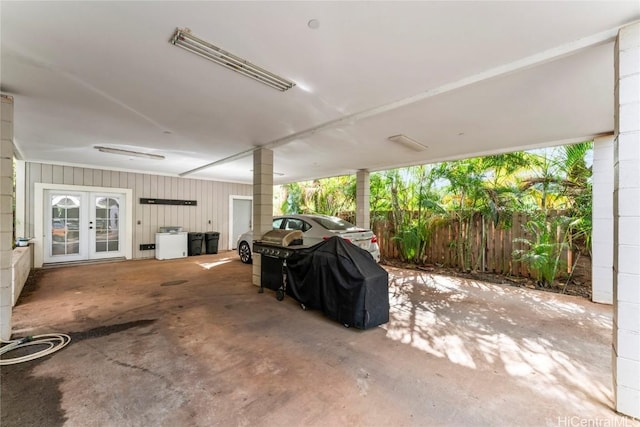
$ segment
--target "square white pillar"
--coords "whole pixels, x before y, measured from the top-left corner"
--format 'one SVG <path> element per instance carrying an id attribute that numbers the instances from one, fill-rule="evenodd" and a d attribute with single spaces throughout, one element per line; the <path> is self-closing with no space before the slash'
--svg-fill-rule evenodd
<path id="1" fill-rule="evenodd" d="M 11 319 L 13 299 L 12 292 L 12 264 L 13 223 L 12 219 L 13 211 L 13 97 L 1 95 L 0 126 L 0 214 L 2 227 L 0 231 L 0 338 L 4 340 L 10 339 L 11 333 Z"/>
<path id="2" fill-rule="evenodd" d="M 613 236 L 613 298 L 614 308 L 612 366 L 616 411 L 635 418 L 640 418 L 640 155 L 640 23 L 636 23 L 620 29 L 615 48 L 615 124 L 614 163 Z"/>
<path id="3" fill-rule="evenodd" d="M 613 201 L 614 179 L 614 136 L 595 138 L 593 148 L 593 163 L 592 186 L 593 199 L 592 206 L 592 301 L 598 303 L 613 304 Z"/>
<path id="4" fill-rule="evenodd" d="M 356 225 L 361 228 L 370 229 L 370 174 L 368 170 L 358 170 L 356 177 Z"/>
<path id="5" fill-rule="evenodd" d="M 260 148 L 254 151 L 253 158 L 254 163 L 253 180 L 253 238 L 257 240 L 265 233 L 272 229 L 273 217 L 273 150 Z M 252 272 L 253 270 L 252 283 L 257 286 L 260 286 L 261 276 L 261 255 L 254 252 L 252 256 L 253 260 Z"/>

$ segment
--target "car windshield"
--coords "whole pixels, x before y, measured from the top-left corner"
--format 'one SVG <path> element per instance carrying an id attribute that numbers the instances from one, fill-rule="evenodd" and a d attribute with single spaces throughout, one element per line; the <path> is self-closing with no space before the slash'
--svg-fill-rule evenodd
<path id="1" fill-rule="evenodd" d="M 339 231 L 348 230 L 356 228 L 354 225 L 346 221 L 336 217 L 330 217 L 314 217 L 314 220 L 319 223 L 323 227 L 332 231 Z"/>

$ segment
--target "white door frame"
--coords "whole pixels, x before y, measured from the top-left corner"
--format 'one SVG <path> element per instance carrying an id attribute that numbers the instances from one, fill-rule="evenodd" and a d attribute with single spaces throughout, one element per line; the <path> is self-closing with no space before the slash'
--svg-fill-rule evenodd
<path id="1" fill-rule="evenodd" d="M 233 248 L 235 242 L 234 241 L 239 236 L 233 236 L 233 203 L 234 199 L 237 200 L 249 200 L 253 201 L 253 196 L 229 195 L 229 220 L 228 224 L 229 228 L 228 236 L 229 234 L 229 240 L 228 247 L 229 249 Z M 253 205 L 252 207 L 252 216 L 253 214 Z"/>
<path id="2" fill-rule="evenodd" d="M 125 236 L 123 243 L 124 255 L 125 259 L 132 259 L 133 253 L 133 189 L 106 187 L 82 186 L 59 184 L 35 183 L 34 185 L 33 213 L 34 217 L 34 237 L 32 241 L 34 244 L 34 268 L 41 268 L 43 264 L 46 238 L 44 230 L 44 222 L 45 218 L 44 209 L 46 205 L 44 200 L 45 190 L 52 190 L 115 193 L 125 194 L 126 206 L 124 218 L 121 218 L 121 223 L 126 227 Z"/>
<path id="3" fill-rule="evenodd" d="M 125 251 L 123 245 L 119 243 L 118 251 L 111 251 L 97 252 L 96 249 L 97 237 L 96 233 L 98 224 L 96 216 L 96 197 L 103 197 L 117 199 L 119 204 L 118 209 L 118 216 L 122 212 L 126 219 L 127 211 L 132 208 L 127 206 L 124 194 L 116 192 L 99 192 L 101 193 L 91 192 L 89 195 L 89 205 L 88 209 L 89 213 L 89 220 L 93 222 L 93 226 L 90 221 L 89 226 L 92 226 L 94 231 L 89 233 L 89 242 L 88 253 L 89 259 L 98 259 L 105 258 L 122 257 Z M 118 226 L 118 242 L 124 242 L 127 234 L 127 229 L 124 223 L 122 227 Z M 124 210 L 120 210 L 124 204 Z M 110 219 L 111 225 L 113 220 Z M 118 225 L 120 222 L 118 217 L 118 219 Z"/>

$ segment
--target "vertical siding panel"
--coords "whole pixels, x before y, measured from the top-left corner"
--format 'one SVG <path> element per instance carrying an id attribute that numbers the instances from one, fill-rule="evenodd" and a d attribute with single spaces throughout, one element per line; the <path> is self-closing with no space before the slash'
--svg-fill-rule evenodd
<path id="1" fill-rule="evenodd" d="M 224 237 L 225 233 L 224 225 L 224 221 L 223 217 L 219 214 L 218 210 L 218 206 L 220 202 L 220 197 L 216 192 L 218 182 L 212 181 L 209 186 L 209 192 L 208 196 L 210 201 L 210 207 L 209 214 L 211 218 L 212 222 L 212 226 L 215 227 L 215 231 L 221 232 L 219 244 L 226 249 L 227 243 Z"/>
<path id="2" fill-rule="evenodd" d="M 209 207 L 208 212 L 209 220 L 212 221 L 211 225 L 213 231 L 222 232 L 221 218 L 217 215 L 216 209 L 216 205 L 218 202 L 215 198 L 215 182 L 209 180 L 207 187 L 207 195 Z M 222 237 L 219 244 L 223 244 Z"/>
<path id="3" fill-rule="evenodd" d="M 78 167 L 74 167 L 73 170 L 73 184 L 76 185 L 84 185 L 84 172 L 83 168 Z"/>
<path id="4" fill-rule="evenodd" d="M 93 173 L 93 185 L 96 186 L 102 186 L 102 170 L 94 170 Z"/>
<path id="5" fill-rule="evenodd" d="M 164 193 L 165 181 L 165 176 L 157 176 L 157 198 L 166 198 Z M 157 215 L 157 227 L 165 226 L 165 216 L 166 206 L 158 206 Z"/>
<path id="6" fill-rule="evenodd" d="M 147 196 L 144 194 L 143 179 L 143 175 L 138 173 L 135 176 L 135 192 L 137 193 L 136 200 L 137 216 L 140 223 L 137 227 L 137 238 L 136 249 L 139 250 L 139 245 L 146 242 L 146 237 L 147 219 L 145 215 L 144 205 L 139 204 L 139 198 Z"/>
<path id="7" fill-rule="evenodd" d="M 178 219 L 181 225 L 185 228 L 187 232 L 196 231 L 191 229 L 191 225 L 189 219 L 189 214 L 188 209 L 184 206 L 178 205 Z M 179 178 L 178 187 L 178 195 L 177 199 L 187 199 L 189 189 L 187 180 L 183 178 Z"/>
<path id="8" fill-rule="evenodd" d="M 118 185 L 116 185 L 120 188 L 127 188 L 127 179 L 128 173 L 126 172 L 120 172 L 119 175 Z"/>
<path id="9" fill-rule="evenodd" d="M 171 199 L 173 182 L 174 178 L 170 177 L 164 177 L 164 189 L 163 198 Z M 164 221 L 163 225 L 173 225 L 172 223 L 171 206 L 165 206 L 164 213 Z"/>
<path id="10" fill-rule="evenodd" d="M 31 172 L 34 164 L 26 162 L 25 165 L 25 209 L 25 218 L 24 231 L 27 236 L 34 236 L 33 226 L 34 208 L 33 209 L 34 199 L 32 190 L 34 187 L 32 183 Z"/>
<path id="11" fill-rule="evenodd" d="M 186 225 L 183 220 L 181 206 L 172 206 L 172 214 L 174 221 L 174 225 L 178 225 L 182 226 L 186 228 Z M 175 178 L 172 188 L 172 195 L 171 199 L 180 199 L 182 192 L 182 178 Z"/>
<path id="12" fill-rule="evenodd" d="M 29 186 L 34 183 L 38 182 L 42 182 L 42 165 L 40 164 L 34 164 L 30 171 L 30 179 Z"/>
<path id="13" fill-rule="evenodd" d="M 195 217 L 194 216 L 194 211 L 192 206 L 186 206 L 183 210 L 183 214 L 188 224 L 189 231 L 197 232 L 196 225 L 194 222 Z M 184 199 L 189 200 L 193 200 L 192 193 L 192 179 L 183 179 L 184 183 Z"/>
<path id="14" fill-rule="evenodd" d="M 110 183 L 109 187 L 113 188 L 117 188 L 119 186 L 119 182 L 120 172 L 118 171 L 111 171 L 111 174 Z"/>
<path id="15" fill-rule="evenodd" d="M 163 208 L 158 205 L 151 205 L 150 208 L 150 231 L 154 233 L 158 231 L 159 221 L 158 223 L 159 211 Z M 158 193 L 158 176 L 154 175 L 149 175 L 149 198 L 159 198 Z M 150 239 L 148 243 L 152 243 Z M 153 233 L 150 237 L 155 235 Z"/>
<path id="16" fill-rule="evenodd" d="M 134 258 L 140 258 L 149 256 L 150 252 L 144 252 L 140 251 L 139 246 L 140 242 L 139 237 L 141 229 L 141 225 L 139 225 L 137 221 L 141 221 L 139 207 L 139 197 L 136 186 L 136 173 L 126 173 L 126 183 L 124 187 L 132 190 L 132 206 L 127 207 L 132 211 L 133 221 L 132 230 L 133 236 L 132 241 Z"/>
<path id="17" fill-rule="evenodd" d="M 196 184 L 196 195 L 198 202 L 198 206 L 196 212 L 197 221 L 199 225 L 200 230 L 204 232 L 208 231 L 206 216 L 206 203 L 203 196 L 204 192 L 203 190 L 204 186 L 204 181 L 199 180 L 195 180 Z"/>
<path id="18" fill-rule="evenodd" d="M 52 165 L 44 164 L 37 164 L 40 166 L 41 172 L 40 182 L 45 183 L 52 183 L 53 181 L 53 169 Z"/>
<path id="19" fill-rule="evenodd" d="M 63 184 L 64 182 L 64 178 L 63 167 L 58 165 L 53 165 L 53 182 L 51 183 L 58 184 Z"/>
<path id="20" fill-rule="evenodd" d="M 191 206 L 184 206 L 182 210 L 183 219 L 185 220 L 188 225 L 188 231 L 197 231 L 193 222 L 193 210 Z M 183 185 L 183 190 L 182 194 L 181 199 L 192 200 L 191 193 L 191 179 L 182 179 Z"/>
<path id="21" fill-rule="evenodd" d="M 228 245 L 230 230 L 232 219 L 229 214 L 229 208 L 223 209 L 222 203 L 218 203 L 218 210 L 219 214 L 223 219 L 223 223 L 225 239 Z M 230 200 L 230 196 L 233 194 L 231 186 L 227 184 L 218 183 L 217 195 L 219 194 L 221 200 L 226 200 L 228 205 Z"/>
<path id="22" fill-rule="evenodd" d="M 213 213 L 213 201 L 211 192 L 212 192 L 212 181 L 203 181 L 203 200 L 205 204 L 205 218 L 207 226 L 208 231 L 219 231 L 217 225 L 215 221 L 215 217 Z"/>
<path id="23" fill-rule="evenodd" d="M 155 221 L 152 221 L 151 214 L 152 206 L 148 205 L 142 205 L 143 227 L 142 243 L 146 243 L 150 242 L 151 236 L 155 237 L 155 231 L 157 231 L 152 229 L 155 225 Z M 147 198 L 150 197 L 151 186 L 150 183 L 150 175 L 146 174 L 141 175 L 143 188 L 142 191 L 143 197 Z"/>
<path id="24" fill-rule="evenodd" d="M 73 184 L 73 168 L 68 166 L 62 166 L 62 180 L 61 184 L 69 185 Z"/>
<path id="25" fill-rule="evenodd" d="M 201 205 L 199 204 L 200 213 L 201 219 L 201 223 L 204 231 L 214 231 L 209 223 L 210 216 L 209 213 L 209 204 L 207 192 L 208 181 L 201 180 L 203 181 L 199 181 L 199 186 L 200 190 L 199 195 L 201 201 Z"/>
<path id="26" fill-rule="evenodd" d="M 197 207 L 194 207 L 195 212 L 195 216 L 196 226 L 198 230 L 203 232 L 207 231 L 204 223 L 203 222 L 203 212 L 202 212 L 205 207 L 202 197 L 202 185 L 200 180 L 193 180 L 195 187 L 194 197 L 197 202 Z"/>
<path id="27" fill-rule="evenodd" d="M 182 208 L 181 206 L 173 205 L 171 207 L 171 211 L 174 222 L 173 225 L 178 225 L 184 227 L 186 232 L 188 231 L 186 222 L 184 220 Z M 180 199 L 183 192 L 182 189 L 182 178 L 174 178 L 172 185 L 171 199 Z"/>
<path id="28" fill-rule="evenodd" d="M 112 171 L 104 171 L 102 174 L 102 183 L 104 187 L 113 187 L 113 176 L 114 172 Z"/>
<path id="29" fill-rule="evenodd" d="M 155 236 L 154 232 L 157 232 L 159 227 L 158 218 L 158 211 L 160 207 L 156 205 L 146 205 L 148 208 L 149 221 L 148 219 L 149 226 L 148 229 L 149 233 L 147 239 L 146 237 L 145 243 L 151 243 Z"/>
<path id="30" fill-rule="evenodd" d="M 63 184 L 68 185 L 73 185 L 74 183 L 74 174 L 73 167 L 68 166 L 64 166 L 63 169 Z"/>
<path id="31" fill-rule="evenodd" d="M 82 182 L 83 180 L 83 185 L 89 186 L 93 186 L 93 171 L 92 169 L 84 168 L 83 171 L 83 177 Z"/>
<path id="32" fill-rule="evenodd" d="M 29 210 L 28 215 L 26 215 L 27 224 L 25 224 L 25 232 L 30 236 L 34 236 L 35 230 L 34 224 L 35 218 L 35 213 L 33 207 L 33 201 L 34 199 L 32 191 L 35 182 L 42 182 L 42 165 L 38 163 L 39 164 L 32 164 L 24 170 L 29 174 L 25 181 L 26 181 L 28 188 L 25 195 L 28 201 Z M 40 235 L 35 237 L 41 237 Z"/>
<path id="33" fill-rule="evenodd" d="M 164 198 L 171 199 L 172 195 L 173 182 L 175 178 L 171 177 L 165 177 L 165 181 Z M 165 206 L 165 212 L 164 225 L 175 225 L 172 220 L 173 220 L 172 213 L 172 206 Z"/>
<path id="34" fill-rule="evenodd" d="M 203 181 L 203 199 L 205 203 L 205 210 L 204 214 L 208 232 L 209 231 L 219 231 L 215 222 L 215 218 L 212 211 L 213 205 L 211 193 L 211 181 Z"/>
<path id="35" fill-rule="evenodd" d="M 199 206 L 191 206 L 186 210 L 188 210 L 190 219 L 190 225 L 193 229 L 193 231 L 199 232 L 203 231 L 199 223 L 198 218 L 198 212 Z M 196 189 L 196 182 L 192 179 L 188 179 L 189 189 L 189 200 L 197 200 Z"/>
<path id="36" fill-rule="evenodd" d="M 143 243 L 153 243 L 158 226 L 175 225 L 183 226 L 185 230 L 202 232 L 215 231 L 220 233 L 220 250 L 227 250 L 229 237 L 229 199 L 231 195 L 252 196 L 252 185 L 201 180 L 86 168 L 26 162 L 25 170 L 27 186 L 26 193 L 28 210 L 25 227 L 25 231 L 32 235 L 34 231 L 33 189 L 36 182 L 84 186 L 131 189 L 133 198 L 130 210 L 133 220 L 132 230 L 127 231 L 132 233 L 133 258 L 153 257 L 153 251 L 140 251 L 139 245 Z M 196 206 L 141 205 L 138 200 L 142 197 L 148 197 L 172 199 L 185 199 L 198 201 Z"/>
<path id="37" fill-rule="evenodd" d="M 229 238 L 229 231 L 232 221 L 232 219 L 229 214 L 229 209 L 224 210 L 222 204 L 219 204 L 218 208 L 220 213 L 224 219 L 225 238 L 228 242 Z M 232 185 L 219 183 L 219 192 L 221 195 L 223 200 L 227 200 L 227 205 L 233 193 Z"/>
<path id="38" fill-rule="evenodd" d="M 149 197 L 152 198 L 158 198 L 158 176 L 152 175 L 148 175 L 149 177 Z"/>
<path id="39" fill-rule="evenodd" d="M 112 187 L 112 177 L 113 173 L 114 172 L 105 170 L 104 172 L 103 170 L 103 179 L 102 179 L 104 188 L 105 187 Z"/>
<path id="40" fill-rule="evenodd" d="M 229 191 L 225 190 L 230 186 L 227 184 L 223 184 L 216 182 L 214 186 L 214 199 L 216 203 L 216 214 L 220 221 L 219 223 L 221 228 L 221 237 L 223 241 L 226 249 L 228 248 L 229 234 L 229 218 L 228 208 L 226 211 L 222 209 L 223 200 L 229 200 Z"/>
<path id="41" fill-rule="evenodd" d="M 187 210 L 190 220 L 191 226 L 193 229 L 193 231 L 200 232 L 202 231 L 200 225 L 197 221 L 197 210 L 200 208 L 197 206 L 189 206 Z M 195 180 L 189 179 L 187 182 L 189 188 L 188 193 L 189 191 L 189 196 L 188 200 L 195 200 L 197 201 Z"/>

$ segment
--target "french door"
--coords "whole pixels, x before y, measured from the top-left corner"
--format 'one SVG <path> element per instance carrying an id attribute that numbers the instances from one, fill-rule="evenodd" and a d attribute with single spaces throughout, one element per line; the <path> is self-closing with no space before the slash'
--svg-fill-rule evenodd
<path id="1" fill-rule="evenodd" d="M 125 202 L 125 195 L 117 193 L 99 193 L 79 191 L 47 190 L 45 194 L 45 229 L 46 243 L 44 261 L 49 263 L 75 261 L 108 258 L 123 257 L 125 252 L 123 246 L 125 235 L 124 222 L 119 219 L 124 218 Z"/>

